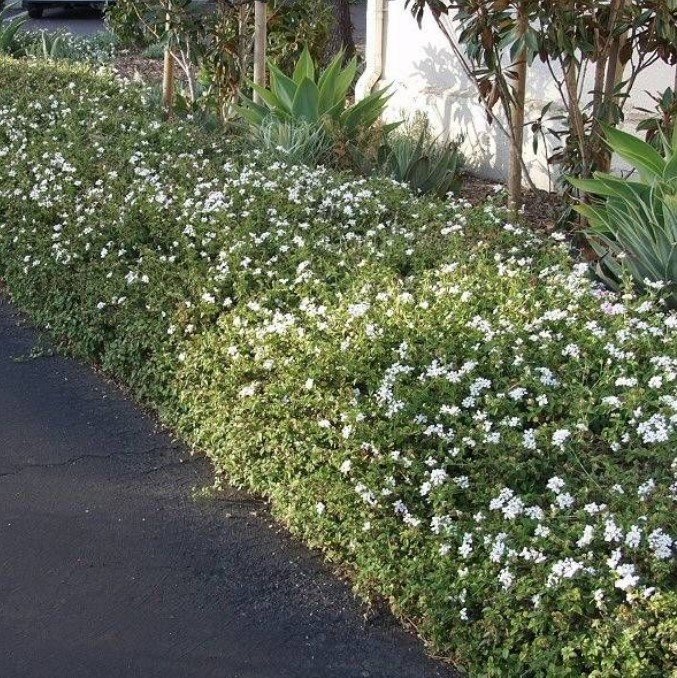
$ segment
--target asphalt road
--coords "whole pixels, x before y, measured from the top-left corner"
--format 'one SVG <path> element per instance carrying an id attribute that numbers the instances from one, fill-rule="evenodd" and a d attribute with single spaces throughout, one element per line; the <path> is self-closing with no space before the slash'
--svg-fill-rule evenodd
<path id="1" fill-rule="evenodd" d="M 364 611 L 345 584 L 329 573 L 322 561 L 274 525 L 263 502 L 228 487 L 216 497 L 202 498 L 195 491 L 213 484 L 210 465 L 203 459 L 195 458 L 112 385 L 78 362 L 35 350 L 38 335 L 6 299 L 0 296 L 0 675 L 4 678 L 191 678 L 281 678 L 424 677 L 453 675 L 449 670 L 425 658 L 422 645 L 384 613 L 365 623 Z"/>
<path id="2" fill-rule="evenodd" d="M 64 30 L 79 35 L 93 35 L 106 30 L 101 12 L 86 7 L 75 9 L 51 8 L 45 10 L 42 19 L 36 20 L 29 19 L 24 27 L 28 30 L 35 31 L 44 29 L 50 31 Z M 14 13 L 19 13 L 18 8 Z"/>

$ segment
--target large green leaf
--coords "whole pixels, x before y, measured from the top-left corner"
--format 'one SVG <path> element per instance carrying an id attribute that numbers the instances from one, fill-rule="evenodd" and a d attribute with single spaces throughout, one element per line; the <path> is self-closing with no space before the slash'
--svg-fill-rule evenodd
<path id="1" fill-rule="evenodd" d="M 297 85 L 292 79 L 288 77 L 277 67 L 273 64 L 269 63 L 270 80 L 271 84 L 271 89 L 279 101 L 279 108 L 291 113 L 294 99 L 296 94 Z"/>
<path id="2" fill-rule="evenodd" d="M 357 70 L 357 59 L 353 58 L 340 72 L 337 77 L 335 92 L 335 100 L 346 98 L 355 78 Z M 338 56 L 334 59 L 339 60 Z"/>
<path id="3" fill-rule="evenodd" d="M 338 78 L 341 71 L 341 63 L 338 59 L 334 59 L 323 73 L 318 81 L 319 95 L 319 111 L 321 116 L 332 110 L 336 110 L 336 103 L 345 103 L 345 97 L 341 96 L 337 96 Z"/>
<path id="4" fill-rule="evenodd" d="M 261 125 L 265 118 L 269 115 L 269 111 L 266 107 L 256 103 L 244 96 L 241 96 L 242 104 L 235 107 L 235 109 L 238 113 L 240 115 L 251 124 L 257 126 Z"/>
<path id="5" fill-rule="evenodd" d="M 650 191 L 650 187 L 643 183 L 631 181 L 605 173 L 596 173 L 594 179 L 587 179 L 569 178 L 569 182 L 580 191 L 587 194 L 605 197 L 614 196 L 619 197 L 624 196 L 630 199 L 634 197 L 633 190 L 642 194 L 642 197 L 648 199 Z"/>
<path id="6" fill-rule="evenodd" d="M 282 108 L 280 100 L 273 91 L 269 89 L 256 84 L 250 81 L 250 85 L 254 91 L 258 94 L 269 109 L 273 110 Z"/>
<path id="7" fill-rule="evenodd" d="M 315 80 L 315 68 L 313 60 L 306 45 L 294 69 L 293 78 L 294 82 L 298 85 L 302 82 L 304 78 L 307 78 L 314 82 Z"/>
<path id="8" fill-rule="evenodd" d="M 639 173 L 643 180 L 648 182 L 662 177 L 665 169 L 666 163 L 659 153 L 649 144 L 632 135 L 607 125 L 603 125 L 607 143 L 613 151 L 632 165 Z"/>
<path id="9" fill-rule="evenodd" d="M 292 113 L 295 119 L 304 119 L 309 122 L 316 122 L 319 117 L 319 111 L 318 107 L 319 99 L 319 91 L 316 84 L 309 78 L 305 77 L 300 83 L 296 92 L 292 107 Z"/>

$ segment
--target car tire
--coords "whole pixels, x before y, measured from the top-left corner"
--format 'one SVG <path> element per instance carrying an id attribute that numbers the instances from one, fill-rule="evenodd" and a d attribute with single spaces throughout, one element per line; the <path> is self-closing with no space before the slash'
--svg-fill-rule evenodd
<path id="1" fill-rule="evenodd" d="M 43 14 L 44 8 L 37 5 L 27 4 L 26 8 L 28 15 L 31 19 L 40 19 Z"/>

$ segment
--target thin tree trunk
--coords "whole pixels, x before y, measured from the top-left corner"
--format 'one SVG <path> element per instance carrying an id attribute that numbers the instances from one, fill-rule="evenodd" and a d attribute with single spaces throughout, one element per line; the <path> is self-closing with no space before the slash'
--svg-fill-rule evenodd
<path id="1" fill-rule="evenodd" d="M 238 30 L 238 54 L 240 74 L 238 89 L 235 98 L 237 101 L 242 84 L 248 76 L 248 67 L 249 63 L 247 46 L 248 40 L 248 29 L 247 25 L 248 11 L 247 5 L 243 3 L 239 5 Z"/>
<path id="2" fill-rule="evenodd" d="M 168 39 L 164 52 L 163 76 L 162 89 L 162 96 L 164 113 L 167 117 L 171 117 L 173 109 L 174 93 L 174 59 L 172 55 L 170 42 Z M 171 8 L 171 3 L 167 10 L 165 27 L 167 32 L 171 29 L 171 18 L 170 14 Z"/>
<path id="3" fill-rule="evenodd" d="M 267 27 L 266 4 L 260 0 L 255 0 L 255 18 L 254 41 L 254 83 L 264 88 L 266 82 L 266 70 L 265 66 L 266 56 Z M 261 104 L 261 97 L 255 90 L 254 95 L 254 101 Z"/>
<path id="4" fill-rule="evenodd" d="M 353 28 L 350 11 L 350 5 L 349 0 L 329 0 L 333 11 L 334 18 L 332 32 L 328 48 L 332 56 L 342 50 L 343 50 L 347 58 L 351 58 L 355 53 L 355 45 L 353 33 Z"/>
<path id="5" fill-rule="evenodd" d="M 526 52 L 524 48 L 519 55 L 514 69 L 515 75 L 515 87 L 511 127 L 512 140 L 510 152 L 508 186 L 509 208 L 516 212 L 520 209 L 522 202 L 522 174 L 524 131 L 527 68 L 527 57 Z M 528 27 L 528 18 L 524 8 L 521 3 L 518 8 L 518 33 L 523 36 Z"/>
<path id="6" fill-rule="evenodd" d="M 627 33 L 613 39 L 609 53 L 606 74 L 606 80 L 604 88 L 605 121 L 608 125 L 613 123 L 611 115 L 613 106 L 617 103 L 618 98 L 616 94 L 617 88 L 623 77 L 623 67 L 619 58 L 621 50 L 627 39 Z M 618 0 L 612 12 L 612 21 L 609 31 L 613 31 L 616 24 L 622 17 L 627 0 Z M 611 164 L 611 151 L 604 146 L 599 161 L 599 169 L 605 172 L 609 171 Z"/>
<path id="7" fill-rule="evenodd" d="M 580 106 L 580 102 L 578 94 L 578 82 L 575 59 L 571 58 L 565 67 L 564 80 L 567 92 L 569 118 L 572 129 L 576 137 L 579 148 L 583 169 L 582 175 L 587 177 L 588 171 L 588 163 L 584 121 Z"/>
<path id="8" fill-rule="evenodd" d="M 595 65 L 595 76 L 593 88 L 593 100 L 592 115 L 596 121 L 599 117 L 601 112 L 601 108 L 604 96 L 604 86 L 606 75 L 607 57 L 604 55 L 599 57 Z"/>

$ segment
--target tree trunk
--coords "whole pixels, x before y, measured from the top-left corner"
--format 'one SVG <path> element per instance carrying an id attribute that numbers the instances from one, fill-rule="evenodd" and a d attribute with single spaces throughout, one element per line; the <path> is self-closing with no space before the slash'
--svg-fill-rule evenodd
<path id="1" fill-rule="evenodd" d="M 619 57 L 624 44 L 627 39 L 627 32 L 613 39 L 608 57 L 604 95 L 605 112 L 604 121 L 608 124 L 615 126 L 616 122 L 612 117 L 614 106 L 618 104 L 617 88 L 622 80 L 624 64 L 620 63 Z M 617 0 L 612 9 L 612 22 L 610 26 L 610 31 L 614 31 L 616 25 L 622 22 L 624 9 L 629 0 Z M 612 156 L 611 151 L 604 145 L 598 165 L 600 171 L 606 172 L 610 170 Z"/>
<path id="2" fill-rule="evenodd" d="M 351 58 L 355 52 L 355 46 L 353 34 L 353 29 L 350 12 L 350 5 L 349 0 L 328 0 L 333 10 L 334 19 L 333 23 L 332 32 L 328 47 L 331 57 L 342 49 L 344 50 L 346 57 Z"/>
<path id="3" fill-rule="evenodd" d="M 588 171 L 587 144 L 584 121 L 579 98 L 578 77 L 578 68 L 574 58 L 570 57 L 569 62 L 564 65 L 564 81 L 567 93 L 568 105 L 568 111 L 572 133 L 575 135 L 579 149 L 582 165 L 581 176 L 585 177 L 589 175 Z"/>
<path id="4" fill-rule="evenodd" d="M 516 213 L 520 208 L 522 203 L 522 169 L 524 134 L 527 67 L 527 59 L 526 50 L 522 50 L 514 66 L 515 80 L 514 102 L 512 106 L 512 127 L 511 132 L 512 140 L 510 152 L 508 186 L 509 208 Z M 528 17 L 521 3 L 518 9 L 518 30 L 522 36 L 528 27 Z"/>
<path id="5" fill-rule="evenodd" d="M 255 18 L 254 41 L 254 83 L 264 88 L 266 84 L 266 63 L 267 20 L 266 3 L 259 0 L 255 0 Z M 255 90 L 254 97 L 254 103 L 262 103 L 260 95 Z"/>
<path id="6" fill-rule="evenodd" d="M 174 60 L 171 51 L 169 40 L 164 51 L 163 77 L 162 86 L 162 97 L 164 113 L 167 118 L 171 117 L 173 111 L 174 93 Z M 166 16 L 166 30 L 169 31 L 171 26 L 171 4 L 169 4 Z"/>

